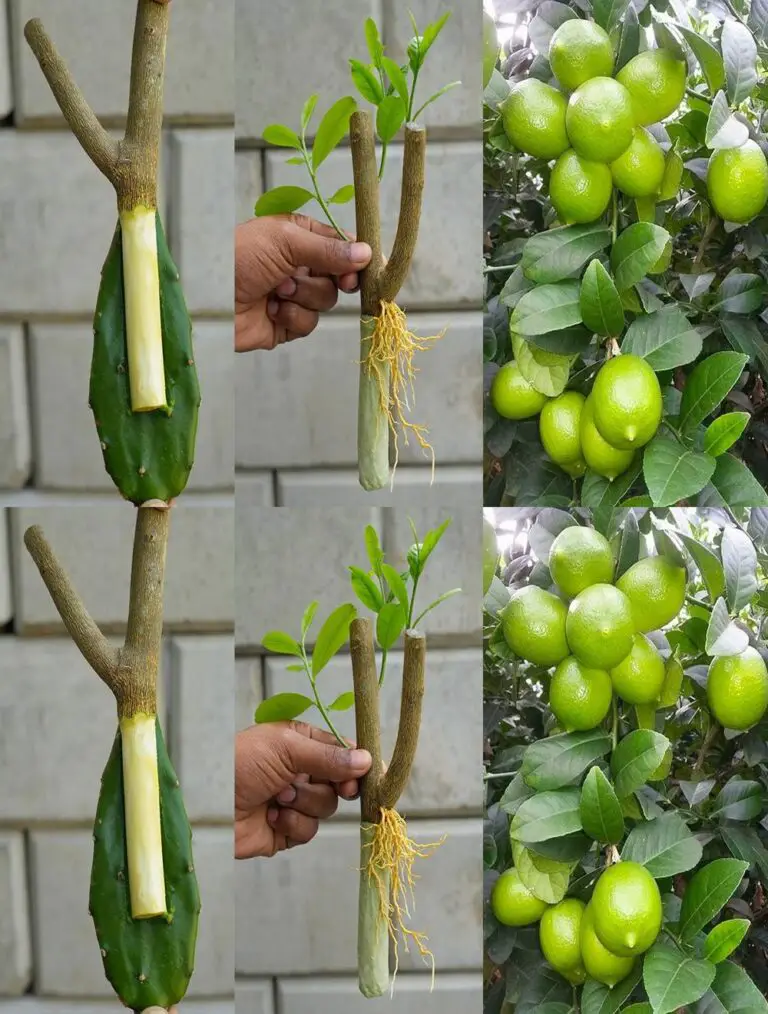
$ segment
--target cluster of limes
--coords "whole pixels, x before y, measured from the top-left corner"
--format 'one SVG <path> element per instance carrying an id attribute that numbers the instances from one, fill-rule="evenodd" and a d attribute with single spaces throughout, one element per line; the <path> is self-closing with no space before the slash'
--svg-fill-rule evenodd
<path id="1" fill-rule="evenodd" d="M 607 718 L 614 694 L 629 705 L 652 705 L 660 699 L 666 673 L 664 660 L 646 634 L 672 622 L 685 604 L 687 570 L 662 556 L 646 556 L 631 566 L 614 583 L 615 561 L 609 541 L 594 529 L 574 524 L 556 535 L 550 550 L 549 570 L 559 594 L 531 584 L 514 592 L 501 615 L 503 635 L 517 657 L 553 671 L 549 683 L 549 705 L 560 726 L 568 732 L 592 730 Z M 661 927 L 661 902 L 657 885 L 649 873 L 636 863 L 622 861 L 603 870 L 588 905 L 573 897 L 550 907 L 526 887 L 515 868 L 503 872 L 492 893 L 492 910 L 500 922 L 518 927 L 541 920 L 540 943 L 549 963 L 574 983 L 582 982 L 587 974 L 611 987 L 630 973 L 636 957 L 652 945 Z M 714 659 L 709 668 L 707 690 L 710 709 L 717 720 L 729 729 L 744 730 L 760 720 L 768 707 L 768 672 L 760 654 L 750 646 L 738 656 Z M 659 765 L 651 780 L 667 776 L 672 754 Z"/>
<path id="2" fill-rule="evenodd" d="M 650 441 L 656 433 L 662 417 L 662 395 L 657 375 L 645 360 L 633 354 L 622 354 L 609 359 L 598 371 L 592 390 L 588 397 L 575 390 L 569 390 L 552 399 L 542 394 L 526 380 L 515 361 L 504 364 L 493 379 L 490 392 L 491 404 L 501 417 L 518 420 L 532 417 L 539 413 L 539 431 L 542 444 L 549 458 L 574 477 L 583 475 L 587 467 L 610 480 L 626 471 L 632 463 L 636 451 Z"/>
<path id="3" fill-rule="evenodd" d="M 515 85 L 501 107 L 502 120 L 508 138 L 517 149 L 539 158 L 556 160 L 551 172 L 549 196 L 560 219 L 567 223 L 586 223 L 598 220 L 608 207 L 614 186 L 630 198 L 650 197 L 660 190 L 665 170 L 665 157 L 661 148 L 645 127 L 668 117 L 676 110 L 685 95 L 687 65 L 665 49 L 648 50 L 635 56 L 613 77 L 615 56 L 609 35 L 595 22 L 576 18 L 565 21 L 553 34 L 548 51 L 550 67 L 559 84 L 569 95 L 536 78 L 529 78 Z"/>

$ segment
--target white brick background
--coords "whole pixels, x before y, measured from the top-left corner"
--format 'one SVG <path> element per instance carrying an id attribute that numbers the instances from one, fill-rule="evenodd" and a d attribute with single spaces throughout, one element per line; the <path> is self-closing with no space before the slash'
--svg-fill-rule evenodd
<path id="1" fill-rule="evenodd" d="M 439 607 L 421 624 L 427 635 L 427 683 L 420 740 L 413 773 L 400 805 L 416 841 L 446 840 L 431 859 L 419 863 L 414 925 L 428 933 L 438 970 L 434 993 L 429 992 L 430 976 L 416 956 L 401 955 L 401 970 L 392 1007 L 399 1014 L 467 1014 L 481 1008 L 481 743 L 480 512 L 476 509 L 311 508 L 275 511 L 254 500 L 237 503 L 235 532 L 236 672 L 236 721 L 239 729 L 252 725 L 254 711 L 263 696 L 282 691 L 306 692 L 303 675 L 287 671 L 285 656 L 263 656 L 259 644 L 268 629 L 278 628 L 297 635 L 305 606 L 314 598 L 320 601 L 313 632 L 335 605 L 353 600 L 347 565 L 367 566 L 362 532 L 368 522 L 377 526 L 388 561 L 401 570 L 412 538 L 406 517 L 411 516 L 420 535 L 450 515 L 452 523 L 429 561 L 418 599 L 424 605 L 449 588 L 462 587 L 462 593 Z M 309 846 L 286 852 L 271 860 L 249 860 L 236 863 L 236 957 L 238 1014 L 332 1014 L 363 1014 L 369 1004 L 358 993 L 355 977 L 359 803 L 345 803 Z M 392 652 L 381 701 L 382 734 L 385 759 L 393 747 L 399 713 L 402 654 Z M 349 655 L 344 651 L 329 664 L 319 680 L 326 700 L 352 687 Z M 354 736 L 353 712 L 336 715 L 340 734 Z M 307 712 L 306 720 L 323 725 L 316 712 Z M 275 975 L 274 996 L 263 980 Z"/>
<path id="2" fill-rule="evenodd" d="M 235 454 L 239 497 L 256 505 L 275 503 L 282 506 L 434 503 L 460 507 L 481 501 L 480 235 L 481 225 L 480 21 L 478 0 L 415 0 L 370 0 L 352 5 L 344 0 L 292 0 L 277 5 L 268 0 L 236 0 L 236 220 L 247 220 L 262 189 L 283 184 L 306 185 L 300 168 L 286 164 L 287 152 L 263 146 L 261 131 L 272 121 L 296 127 L 303 102 L 313 91 L 320 95 L 314 124 L 335 99 L 354 92 L 347 65 L 349 56 L 368 60 L 362 25 L 369 14 L 379 22 L 388 53 L 401 62 L 412 31 L 407 11 L 411 9 L 421 27 L 450 7 L 453 15 L 430 53 L 419 86 L 424 99 L 448 81 L 461 79 L 462 85 L 430 106 L 423 116 L 429 133 L 423 215 L 414 263 L 399 300 L 415 333 L 428 336 L 447 328 L 446 336 L 430 351 L 417 356 L 415 421 L 428 425 L 438 464 L 434 485 L 430 486 L 430 466 L 418 447 L 403 448 L 394 492 L 363 493 L 356 480 L 356 435 L 359 340 L 359 296 L 345 297 L 312 336 L 267 353 L 243 354 L 236 360 L 237 424 Z M 380 199 L 384 250 L 388 251 L 396 228 L 403 148 L 400 138 L 390 148 Z M 343 144 L 320 168 L 320 183 L 327 193 L 352 180 L 349 149 Z M 354 209 L 352 204 L 334 209 L 341 226 L 354 230 Z M 302 210 L 322 219 L 314 202 Z"/>

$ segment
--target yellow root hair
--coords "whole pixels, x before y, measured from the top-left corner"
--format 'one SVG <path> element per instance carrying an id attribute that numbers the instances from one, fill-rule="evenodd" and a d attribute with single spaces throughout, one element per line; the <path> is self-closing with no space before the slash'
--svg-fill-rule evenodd
<path id="1" fill-rule="evenodd" d="M 445 839 L 445 835 L 439 842 L 419 844 L 409 838 L 405 819 L 395 810 L 381 808 L 380 822 L 376 824 L 363 869 L 378 891 L 380 921 L 386 926 L 393 945 L 395 965 L 392 980 L 392 990 L 399 965 L 399 943 L 401 938 L 407 954 L 409 941 L 415 945 L 425 963 L 431 966 L 431 988 L 434 988 L 435 970 L 434 956 L 428 946 L 426 934 L 409 928 L 406 924 L 415 905 L 414 888 L 417 877 L 412 870 L 416 858 L 429 858 Z"/>

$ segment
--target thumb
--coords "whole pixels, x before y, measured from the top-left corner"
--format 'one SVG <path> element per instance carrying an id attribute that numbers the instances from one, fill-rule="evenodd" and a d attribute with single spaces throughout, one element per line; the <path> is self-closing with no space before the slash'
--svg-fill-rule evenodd
<path id="1" fill-rule="evenodd" d="M 287 749 L 289 763 L 293 774 L 304 773 L 321 780 L 339 782 L 361 777 L 370 769 L 372 758 L 367 750 L 343 748 L 337 745 L 321 742 L 292 731 L 287 734 L 284 742 Z"/>
<path id="2" fill-rule="evenodd" d="M 370 262 L 372 251 L 367 243 L 353 242 L 318 234 L 293 223 L 289 223 L 285 228 L 283 234 L 286 256 L 293 270 L 300 267 L 306 267 L 320 274 L 329 275 L 341 275 L 356 272 L 363 269 Z"/>

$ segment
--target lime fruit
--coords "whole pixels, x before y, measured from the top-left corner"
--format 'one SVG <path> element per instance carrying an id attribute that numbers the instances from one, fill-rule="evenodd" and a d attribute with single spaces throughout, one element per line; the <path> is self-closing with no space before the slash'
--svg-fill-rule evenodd
<path id="1" fill-rule="evenodd" d="M 584 980 L 580 941 L 581 922 L 586 903 L 576 898 L 567 898 L 557 904 L 549 907 L 542 916 L 539 927 L 539 942 L 545 958 L 555 970 L 566 977 L 575 974 Z"/>
<path id="2" fill-rule="evenodd" d="M 579 433 L 581 412 L 585 399 L 581 393 L 574 391 L 567 391 L 557 397 L 549 400 L 541 411 L 539 423 L 539 431 L 543 447 L 552 461 L 561 466 L 578 464 L 582 459 Z"/>
<path id="3" fill-rule="evenodd" d="M 485 11 L 483 11 L 483 89 L 485 90 L 489 83 L 499 55 L 499 47 L 496 27 L 493 18 Z"/>
<path id="4" fill-rule="evenodd" d="M 566 621 L 566 635 L 571 651 L 583 665 L 591 668 L 610 669 L 619 664 L 630 652 L 635 631 L 630 602 L 618 588 L 608 584 L 596 584 L 585 589 L 570 603 Z"/>
<path id="5" fill-rule="evenodd" d="M 549 53 L 549 61 L 552 71 L 560 84 L 569 91 L 573 91 L 588 80 L 597 77 L 611 77 L 613 72 L 614 54 L 610 39 L 607 33 L 594 22 L 578 19 L 569 19 L 559 26 L 554 33 L 550 42 Z"/>
<path id="6" fill-rule="evenodd" d="M 655 194 L 659 191 L 665 171 L 665 157 L 661 148 L 652 136 L 642 126 L 635 129 L 632 141 L 624 153 L 611 163 L 610 169 L 614 185 L 623 193 L 632 198 L 645 197 Z"/>
<path id="7" fill-rule="evenodd" d="M 718 215 L 726 221 L 742 224 L 748 222 L 762 211 L 768 199 L 768 164 L 761 148 L 752 140 L 748 140 L 739 148 L 715 151 L 709 159 L 707 174 L 707 186 L 710 200 Z"/>
<path id="8" fill-rule="evenodd" d="M 619 664 L 609 670 L 613 688 L 618 696 L 628 704 L 649 704 L 659 698 L 665 680 L 665 668 L 664 661 L 655 647 L 644 634 L 639 633 L 634 636 L 630 652 Z"/>
<path id="9" fill-rule="evenodd" d="M 635 453 L 632 449 L 624 450 L 615 448 L 602 437 L 594 422 L 594 402 L 591 394 L 587 398 L 582 410 L 580 428 L 580 437 L 583 456 L 586 463 L 590 469 L 611 481 L 628 469 L 632 463 Z"/>
<path id="10" fill-rule="evenodd" d="M 613 582 L 614 558 L 610 545 L 605 537 L 593 528 L 576 525 L 571 525 L 558 534 L 551 545 L 549 557 L 549 568 L 553 579 L 563 593 L 571 599 L 591 585 L 600 583 L 609 584 Z"/>
<path id="11" fill-rule="evenodd" d="M 564 603 L 555 595 L 535 585 L 528 585 L 514 592 L 501 615 L 503 632 L 507 643 L 517 656 L 539 665 L 548 667 L 556 665 L 570 654 L 565 632 L 567 609 Z"/>
<path id="12" fill-rule="evenodd" d="M 622 957 L 631 957 L 646 952 L 657 938 L 662 922 L 662 904 L 658 885 L 646 868 L 635 862 L 622 861 L 606 869 L 597 881 L 591 901 L 595 932 L 600 942 L 615 955 Z"/>
<path id="13" fill-rule="evenodd" d="M 500 106 L 503 125 L 508 138 L 516 148 L 531 155 L 548 160 L 555 159 L 569 147 L 565 124 L 567 101 L 564 95 L 549 85 L 534 78 L 527 78 L 514 86 L 509 95 Z"/>
<path id="14" fill-rule="evenodd" d="M 523 377 L 516 362 L 508 362 L 502 366 L 493 379 L 490 390 L 490 398 L 492 406 L 501 417 L 517 420 L 529 418 L 538 414 L 548 400 L 547 396 L 540 393 Z"/>
<path id="15" fill-rule="evenodd" d="M 522 882 L 516 869 L 512 868 L 502 873 L 492 889 L 491 898 L 491 909 L 498 922 L 508 926 L 523 926 L 533 924 L 539 920 L 548 907 L 546 903 L 535 897 Z"/>
<path id="16" fill-rule="evenodd" d="M 573 149 L 569 149 L 558 158 L 552 170 L 550 178 L 549 195 L 559 219 L 566 224 L 586 224 L 599 219 L 606 209 L 610 201 L 613 187 L 611 172 L 608 166 L 602 163 L 582 159 Z"/>
<path id="17" fill-rule="evenodd" d="M 586 471 L 586 462 L 581 458 L 576 461 L 567 463 L 560 465 L 563 470 L 573 478 L 578 478 L 584 475 Z"/>
<path id="18" fill-rule="evenodd" d="M 707 696 L 710 708 L 717 721 L 726 728 L 740 731 L 748 729 L 760 720 L 768 707 L 768 674 L 764 660 L 755 648 L 749 646 L 738 655 L 715 658 L 709 666 L 707 684 Z"/>
<path id="19" fill-rule="evenodd" d="M 632 957 L 621 957 L 613 953 L 603 946 L 595 932 L 593 910 L 591 902 L 586 908 L 582 916 L 580 931 L 580 941 L 582 960 L 587 974 L 592 978 L 611 988 L 628 976 L 634 966 L 636 960 Z"/>
<path id="20" fill-rule="evenodd" d="M 616 78 L 630 93 L 637 124 L 642 126 L 658 122 L 666 118 L 678 108 L 685 94 L 687 70 L 685 63 L 666 50 L 655 49 L 643 52 L 631 59 L 617 74 Z"/>
<path id="21" fill-rule="evenodd" d="M 566 731 L 588 731 L 598 726 L 606 716 L 611 706 L 612 694 L 612 685 L 610 675 L 604 670 L 585 667 L 573 656 L 569 656 L 557 666 L 550 682 L 549 699 L 550 709 Z"/>
<path id="22" fill-rule="evenodd" d="M 618 81 L 608 77 L 595 77 L 584 83 L 571 95 L 566 111 L 566 130 L 572 146 L 581 157 L 591 161 L 609 163 L 617 159 L 629 146 L 633 138 L 635 123 L 630 94 Z"/>
<path id="23" fill-rule="evenodd" d="M 662 397 L 660 385 L 656 374 L 644 359 L 631 354 L 623 354 L 608 360 L 598 372 L 592 391 L 594 421 L 600 435 L 612 446 L 621 450 L 632 450 L 647 444 L 656 433 L 662 416 Z"/>
<path id="24" fill-rule="evenodd" d="M 685 597 L 687 575 L 685 569 L 660 556 L 651 556 L 640 560 L 631 566 L 616 582 L 617 587 L 626 595 L 631 604 L 636 629 L 641 632 L 647 632 L 661 628 L 673 620 L 681 610 Z"/>

